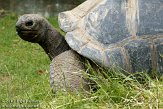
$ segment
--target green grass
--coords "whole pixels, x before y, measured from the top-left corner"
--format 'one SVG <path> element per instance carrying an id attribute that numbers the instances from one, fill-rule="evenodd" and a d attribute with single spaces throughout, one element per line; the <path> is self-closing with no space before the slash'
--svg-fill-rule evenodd
<path id="1" fill-rule="evenodd" d="M 101 69 L 101 72 L 105 75 L 105 79 L 103 75 L 97 75 L 96 73 L 88 63 L 88 69 L 92 74 L 89 78 L 95 81 L 98 85 L 99 90 L 96 92 L 88 96 L 82 95 L 83 94 L 74 95 L 67 92 L 61 92 L 55 97 L 52 95 L 51 90 L 49 83 L 49 67 L 50 61 L 47 56 L 39 45 L 26 42 L 20 39 L 16 34 L 15 28 L 15 24 L 17 19 L 17 16 L 13 14 L 0 18 L 0 101 L 17 100 L 39 100 L 40 108 L 38 109 L 109 109 L 107 108 L 116 109 L 122 108 L 127 109 L 149 109 L 147 108 L 154 109 L 163 108 L 163 81 L 156 79 L 152 79 L 144 73 L 139 73 L 132 75 L 126 76 L 119 72 L 115 72 Z M 58 30 L 57 20 L 56 18 L 50 18 L 49 20 Z M 136 80 L 135 75 L 141 75 L 144 79 L 143 84 Z M 0 102 L 0 106 L 5 103 Z"/>

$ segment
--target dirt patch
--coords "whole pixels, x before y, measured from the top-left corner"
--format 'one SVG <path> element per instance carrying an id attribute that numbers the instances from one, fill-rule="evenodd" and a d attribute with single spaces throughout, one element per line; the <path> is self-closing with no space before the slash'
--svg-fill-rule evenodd
<path id="1" fill-rule="evenodd" d="M 37 70 L 36 73 L 40 75 L 47 74 L 49 72 L 46 70 Z"/>
<path id="2" fill-rule="evenodd" d="M 12 77 L 8 75 L 0 75 L 0 83 L 4 83 L 5 82 L 13 80 L 12 79 Z"/>

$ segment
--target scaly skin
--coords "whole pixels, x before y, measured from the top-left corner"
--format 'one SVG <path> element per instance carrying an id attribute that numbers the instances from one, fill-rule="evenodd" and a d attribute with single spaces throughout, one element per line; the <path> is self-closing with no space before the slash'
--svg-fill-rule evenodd
<path id="1" fill-rule="evenodd" d="M 20 17 L 16 24 L 16 29 L 19 36 L 24 40 L 34 43 L 38 43 L 45 51 L 48 55 L 51 60 L 56 56 L 65 51 L 70 49 L 68 45 L 63 36 L 52 27 L 48 22 L 48 21 L 39 15 L 37 14 L 27 14 Z"/>
<path id="2" fill-rule="evenodd" d="M 29 41 L 27 42 L 37 43 L 43 48 L 48 55 L 52 62 L 50 66 L 50 82 L 54 92 L 61 89 L 62 90 L 67 90 L 73 91 L 75 90 L 80 91 L 84 89 L 85 90 L 89 90 L 86 81 L 83 77 L 81 72 L 84 70 L 84 66 L 81 61 L 81 56 L 74 51 L 70 49 L 70 48 L 62 35 L 58 32 L 50 25 L 46 19 L 37 14 L 25 14 L 19 18 L 16 24 L 16 29 L 19 36 L 24 40 Z"/>

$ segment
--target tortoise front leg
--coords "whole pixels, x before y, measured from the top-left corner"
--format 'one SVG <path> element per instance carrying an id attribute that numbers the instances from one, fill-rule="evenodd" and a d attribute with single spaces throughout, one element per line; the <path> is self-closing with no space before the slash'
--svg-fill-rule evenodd
<path id="1" fill-rule="evenodd" d="M 78 54 L 72 50 L 68 50 L 55 57 L 52 61 L 51 65 L 50 66 L 50 83 L 53 89 L 54 94 L 55 93 L 59 90 L 64 91 L 76 92 L 77 91 L 83 92 L 84 91 L 89 91 L 90 89 L 88 83 L 86 79 L 85 80 L 83 76 L 84 66 L 82 62 L 81 63 L 81 58 L 79 54 Z"/>

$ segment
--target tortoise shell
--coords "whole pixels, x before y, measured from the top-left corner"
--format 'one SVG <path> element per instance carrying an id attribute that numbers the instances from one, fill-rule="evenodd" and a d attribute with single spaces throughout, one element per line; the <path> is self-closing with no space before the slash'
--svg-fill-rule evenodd
<path id="1" fill-rule="evenodd" d="M 80 54 L 92 60 L 101 65 L 108 67 L 114 67 L 126 70 L 130 72 L 135 72 L 146 71 L 148 72 L 155 71 L 163 73 L 163 0 L 88 0 L 72 10 L 60 13 L 58 18 L 60 27 L 63 31 L 67 32 L 65 38 L 67 42 L 72 49 L 76 51 Z"/>

